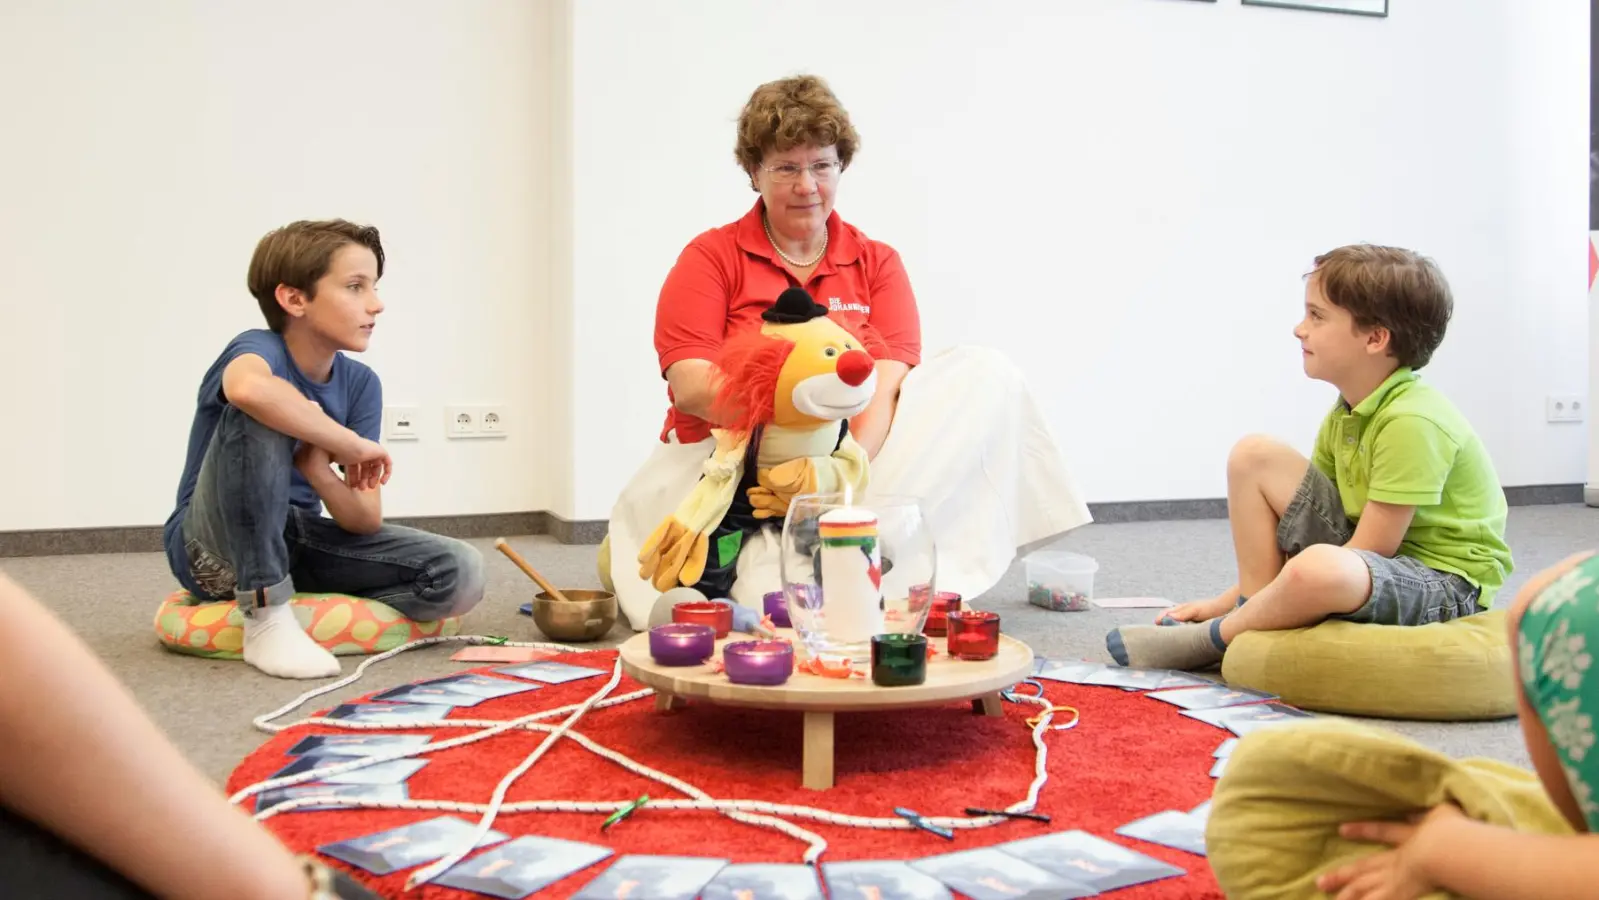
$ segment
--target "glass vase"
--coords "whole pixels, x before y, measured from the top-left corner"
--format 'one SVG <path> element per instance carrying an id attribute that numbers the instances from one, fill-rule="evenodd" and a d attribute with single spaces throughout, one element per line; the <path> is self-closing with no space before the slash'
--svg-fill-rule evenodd
<path id="1" fill-rule="evenodd" d="M 794 497 L 783 524 L 780 569 L 790 620 L 807 656 L 842 655 L 863 664 L 871 658 L 871 638 L 884 633 L 920 633 L 926 620 L 932 596 L 936 593 L 936 549 L 918 501 L 909 497 L 875 496 L 853 502 L 843 494 L 811 494 Z"/>

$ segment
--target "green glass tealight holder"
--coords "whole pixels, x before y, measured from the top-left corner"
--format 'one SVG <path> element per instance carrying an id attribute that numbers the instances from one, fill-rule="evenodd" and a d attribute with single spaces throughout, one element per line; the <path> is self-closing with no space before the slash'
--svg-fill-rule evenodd
<path id="1" fill-rule="evenodd" d="M 875 685 L 886 687 L 921 685 L 926 681 L 928 641 L 926 635 L 917 633 L 886 633 L 873 636 L 871 650 L 871 676 Z"/>

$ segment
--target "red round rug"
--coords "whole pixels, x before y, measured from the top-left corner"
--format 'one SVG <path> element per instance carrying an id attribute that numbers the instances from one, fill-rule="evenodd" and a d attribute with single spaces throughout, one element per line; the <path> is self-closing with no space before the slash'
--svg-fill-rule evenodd
<path id="1" fill-rule="evenodd" d="M 699 703 L 661 713 L 649 698 L 588 712 L 573 729 L 638 762 L 681 779 L 717 798 L 791 803 L 857 816 L 892 817 L 897 806 L 928 816 L 963 817 L 967 806 L 1000 809 L 1024 799 L 1034 774 L 1036 752 L 1025 720 L 1041 711 L 1035 704 L 1006 702 L 1003 718 L 974 715 L 969 704 L 885 713 L 840 713 L 836 719 L 835 788 L 817 793 L 800 785 L 802 734 L 801 714 L 730 709 Z M 1187 874 L 1100 894 L 1118 898 L 1223 898 L 1204 857 L 1113 833 L 1119 826 L 1165 810 L 1189 811 L 1211 796 L 1213 752 L 1229 733 L 1179 714 L 1175 707 L 1120 688 L 1043 682 L 1048 700 L 1080 710 L 1077 728 L 1046 733 L 1048 777 L 1036 811 L 1053 817 L 1049 824 L 1017 819 L 985 829 L 957 830 L 953 841 L 919 830 L 870 830 L 795 820 L 829 842 L 821 863 L 857 860 L 913 860 L 1068 830 L 1081 830 L 1184 869 Z M 735 822 L 714 811 L 642 809 L 602 833 L 603 813 L 501 813 L 492 828 L 509 836 L 542 835 L 608 846 L 615 854 L 538 892 L 539 897 L 568 898 L 626 854 L 713 856 L 739 862 L 800 863 L 807 844 L 772 830 Z M 538 800 L 627 801 L 638 797 L 675 798 L 677 793 L 562 739 L 510 788 L 505 802 Z M 498 782 L 545 739 L 545 733 L 518 731 L 418 758 L 428 763 L 406 781 L 411 798 L 487 803 Z M 263 823 L 297 853 L 446 814 L 477 823 L 478 814 L 414 810 L 347 809 L 281 812 Z M 449 718 L 506 720 L 586 700 L 607 679 L 588 678 L 455 709 Z M 350 734 L 347 730 L 307 724 L 277 734 L 243 760 L 227 781 L 229 794 L 268 779 L 295 759 L 284 752 L 309 734 Z M 485 896 L 432 884 L 405 893 L 404 882 L 415 867 L 382 877 L 329 859 L 385 897 L 460 898 Z M 553 660 L 613 671 L 615 650 L 555 655 Z M 433 734 L 436 741 L 461 735 L 464 729 L 406 729 L 394 733 Z M 611 697 L 643 687 L 625 675 Z M 461 671 L 490 674 L 499 665 Z"/>

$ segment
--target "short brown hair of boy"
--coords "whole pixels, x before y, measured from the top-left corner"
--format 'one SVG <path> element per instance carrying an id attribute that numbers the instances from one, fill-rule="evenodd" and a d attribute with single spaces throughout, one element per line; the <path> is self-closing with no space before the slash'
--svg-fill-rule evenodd
<path id="1" fill-rule="evenodd" d="M 765 83 L 756 88 L 742 110 L 738 122 L 735 156 L 740 167 L 750 173 L 761 164 L 767 152 L 784 152 L 804 145 L 835 146 L 842 168 L 847 169 L 859 144 L 859 137 L 842 105 L 822 77 L 803 75 Z"/>
<path id="2" fill-rule="evenodd" d="M 278 285 L 292 287 L 314 300 L 316 283 L 326 274 L 333 255 L 342 247 L 353 244 L 367 247 L 376 257 L 379 279 L 384 272 L 385 256 L 378 230 L 372 226 L 358 225 L 342 219 L 314 221 L 300 220 L 269 232 L 258 242 L 249 267 L 247 278 L 248 289 L 257 300 L 269 327 L 273 332 L 282 333 L 288 316 L 276 299 Z"/>
<path id="3" fill-rule="evenodd" d="M 1309 276 L 1315 278 L 1328 301 L 1352 314 L 1356 326 L 1364 330 L 1381 326 L 1390 333 L 1389 352 L 1401 367 L 1419 369 L 1427 364 L 1443 339 L 1453 311 L 1452 292 L 1440 268 L 1432 260 L 1408 249 L 1370 244 L 1356 244 L 1337 248 L 1315 258 L 1315 265 Z"/>

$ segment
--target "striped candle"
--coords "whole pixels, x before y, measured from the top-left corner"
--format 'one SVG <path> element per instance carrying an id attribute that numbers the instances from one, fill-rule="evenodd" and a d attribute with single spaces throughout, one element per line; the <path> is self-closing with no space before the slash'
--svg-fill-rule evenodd
<path id="1" fill-rule="evenodd" d="M 845 507 L 824 512 L 818 519 L 818 534 L 821 546 L 821 579 L 826 630 L 834 640 L 851 644 L 868 642 L 872 636 L 883 632 L 884 624 L 881 588 L 881 566 L 878 543 L 877 517 L 871 511 L 858 507 Z"/>

